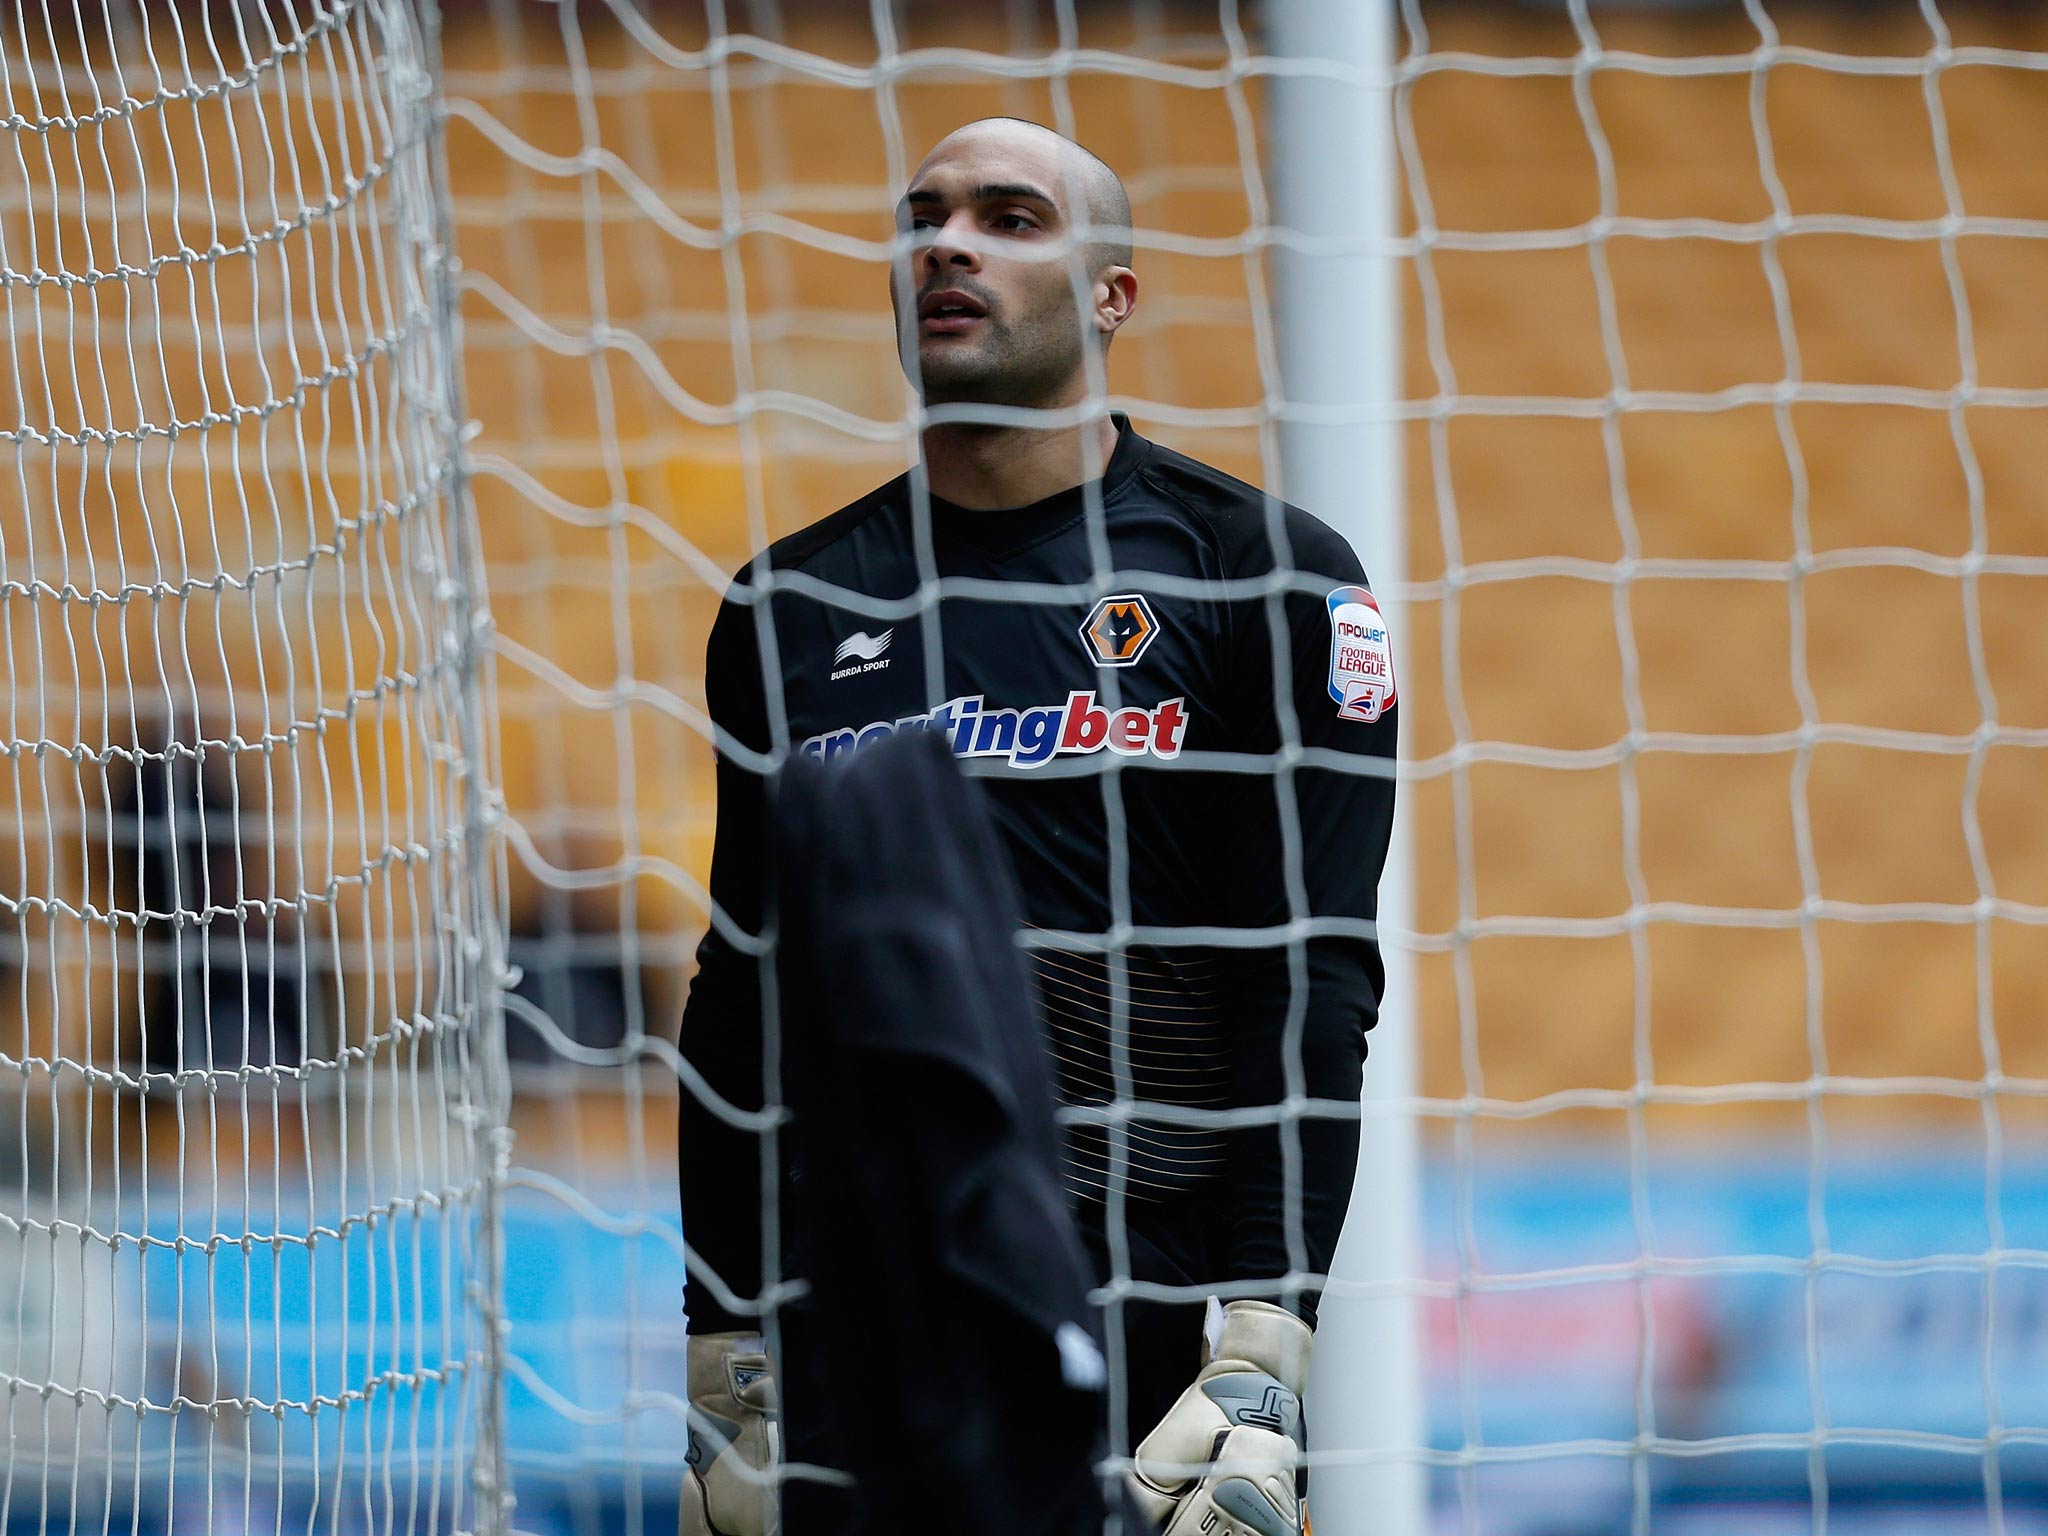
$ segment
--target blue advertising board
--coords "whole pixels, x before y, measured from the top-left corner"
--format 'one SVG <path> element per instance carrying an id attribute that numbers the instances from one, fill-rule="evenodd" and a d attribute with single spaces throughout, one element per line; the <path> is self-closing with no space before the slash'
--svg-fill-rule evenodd
<path id="1" fill-rule="evenodd" d="M 1981 1150 L 1949 1146 L 1837 1155 L 1821 1168 L 1799 1147 L 1654 1159 L 1633 1179 L 1626 1160 L 1552 1144 L 1529 1158 L 1429 1165 L 1423 1201 L 1428 1272 L 1447 1292 L 1422 1301 L 1431 1444 L 1455 1465 L 1438 1473 L 1437 1497 L 1451 1525 L 1506 1532 L 1629 1530 L 1644 1499 L 1686 1528 L 1687 1510 L 1812 1511 L 1817 1489 L 1833 1508 L 2002 1504 L 2012 1531 L 2048 1505 L 2048 1161 L 2005 1159 L 1989 1178 Z M 377 1529 L 380 1509 L 456 1505 L 445 1471 L 463 1462 L 476 1430 L 455 1389 L 477 1325 L 462 1301 L 474 1267 L 464 1211 L 399 1213 L 312 1244 L 157 1247 L 116 1255 L 115 1304 L 145 1321 L 152 1352 L 133 1369 L 148 1399 L 238 1397 L 287 1410 L 245 1414 L 246 1466 L 290 1469 L 255 1508 L 337 1511 L 335 1530 Z M 506 1437 L 525 1531 L 671 1529 L 683 1458 L 683 1244 L 672 1200 L 525 1175 L 505 1200 Z M 165 1472 L 188 1456 L 159 1414 L 109 1449 Z M 168 1240 L 179 1222 L 158 1205 L 147 1230 Z M 234 1223 L 209 1209 L 210 1231 Z"/>

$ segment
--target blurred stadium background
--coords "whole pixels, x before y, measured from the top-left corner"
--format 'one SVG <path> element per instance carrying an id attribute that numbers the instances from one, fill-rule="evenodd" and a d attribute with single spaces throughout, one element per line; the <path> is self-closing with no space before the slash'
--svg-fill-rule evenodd
<path id="1" fill-rule="evenodd" d="M 1433 1501 L 1445 1530 L 2048 1531 L 2048 17 L 2032 5 L 1549 5 L 1406 0 L 1395 105 L 1404 186 L 1402 257 L 1407 571 L 1374 574 L 1404 613 L 1405 790 L 1416 843 L 1425 1295 Z M 896 186 L 931 142 L 996 111 L 1070 129 L 1124 172 L 1141 237 L 1142 307 L 1110 360 L 1141 430 L 1258 482 L 1271 483 L 1260 8 L 1207 1 L 706 5 L 447 0 L 440 44 L 469 455 L 490 616 L 509 1000 L 511 1165 L 504 1194 L 505 1443 L 519 1526 L 538 1533 L 670 1530 L 683 1460 L 673 1038 L 704 908 L 713 801 L 701 710 L 703 640 L 724 580 L 760 543 L 812 521 L 907 463 L 883 265 Z M 142 1095 L 121 1066 L 192 1060 L 258 1067 L 345 1052 L 446 975 L 401 936 L 437 894 L 386 869 L 377 911 L 237 905 L 202 945 L 137 947 L 128 971 L 43 892 L 102 910 L 148 902 L 117 871 L 142 862 L 268 869 L 266 893 L 396 835 L 324 823 L 237 751 L 123 789 L 120 774 L 24 741 L 140 745 L 213 735 L 192 723 L 275 698 L 277 635 L 208 576 L 302 557 L 314 535 L 190 521 L 174 536 L 151 508 L 233 505 L 259 478 L 317 509 L 308 530 L 373 503 L 374 455 L 277 462 L 189 453 L 131 497 L 11 434 L 26 469 L 0 495 L 11 755 L 0 861 L 17 1297 L 0 1330 L 14 1438 L 0 1527 L 413 1529 L 392 1466 L 444 1379 L 410 1355 L 381 1419 L 373 1395 L 343 1413 L 265 1427 L 208 1402 L 371 1380 L 424 1304 L 448 1361 L 488 1353 L 458 1318 L 469 1229 L 344 1223 L 294 1268 L 237 1239 L 285 1166 L 304 1186 L 266 1209 L 379 1208 L 346 1182 L 321 1195 L 321 1149 L 375 1145 L 350 1105 L 421 1103 L 416 1082 L 449 1064 L 416 1041 L 361 1057 L 413 1075 L 411 1100 L 220 1083 Z M 0 386 L 7 421 L 92 420 L 68 390 L 114 323 L 63 270 L 61 224 L 148 232 L 174 168 L 188 199 L 169 248 L 231 247 L 270 226 L 230 167 L 256 165 L 265 100 L 363 148 L 347 100 L 382 50 L 390 4 L 148 8 L 82 24 L 55 11 L 5 23 L 9 146 L 0 191 L 13 370 Z M 164 421 L 211 384 L 226 399 L 278 400 L 247 367 L 295 318 L 274 284 L 220 261 L 150 274 L 180 289 L 143 340 L 156 375 L 135 408 Z M 435 751 L 381 716 L 351 715 L 308 759 L 407 823 Z M 138 14 L 171 90 L 136 173 L 73 150 L 135 113 L 94 120 L 90 81 L 140 53 Z M 404 630 L 401 594 L 350 596 L 308 558 L 299 648 L 339 658 L 325 624 Z M 55 598 L 110 589 L 153 535 L 199 586 L 117 604 Z M 455 1191 L 442 1216 L 484 1184 L 474 1150 L 416 1147 L 386 1182 Z M 34 1386 L 58 1378 L 121 1380 L 83 1437 Z M 188 684 L 122 671 L 166 625 L 205 639 L 186 655 Z M 272 416 L 197 434 L 261 446 Z M 437 1430 L 425 1455 L 458 1457 L 474 1429 Z M 364 541 L 409 559 L 402 516 Z"/>

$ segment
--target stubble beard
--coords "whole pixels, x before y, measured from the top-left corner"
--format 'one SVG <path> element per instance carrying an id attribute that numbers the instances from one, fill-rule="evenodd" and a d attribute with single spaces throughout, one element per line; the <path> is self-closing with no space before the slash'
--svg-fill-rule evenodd
<path id="1" fill-rule="evenodd" d="M 1012 330 L 993 308 L 969 346 L 944 338 L 927 347 L 919 335 L 912 381 L 927 405 L 982 404 L 1027 407 L 1044 406 L 1056 397 L 1082 367 L 1081 337 L 1074 307 L 1071 303 L 1035 316 L 1022 333 Z"/>

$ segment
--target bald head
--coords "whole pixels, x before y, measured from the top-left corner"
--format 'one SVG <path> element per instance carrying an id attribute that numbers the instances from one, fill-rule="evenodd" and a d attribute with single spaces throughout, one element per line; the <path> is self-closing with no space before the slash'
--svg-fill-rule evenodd
<path id="1" fill-rule="evenodd" d="M 1079 143 L 1047 127 L 1014 117 L 990 117 L 967 123 L 938 142 L 912 179 L 913 188 L 927 168 L 943 157 L 963 150 L 997 152 L 1049 159 L 1053 174 L 1048 190 L 1071 225 L 1085 224 L 1091 231 L 1108 233 L 1089 241 L 1091 275 L 1110 265 L 1130 267 L 1133 252 L 1129 232 L 1132 220 L 1128 194 L 1119 176 L 1106 162 Z"/>
<path id="2" fill-rule="evenodd" d="M 1017 118 L 989 118 L 966 124 L 936 144 L 912 177 L 897 211 L 907 244 L 890 277 L 905 370 L 928 403 L 973 401 L 1038 406 L 1070 403 L 1086 394 L 1089 372 L 1134 305 L 1138 282 L 1131 269 L 1130 204 L 1121 180 L 1101 159 L 1055 131 Z"/>

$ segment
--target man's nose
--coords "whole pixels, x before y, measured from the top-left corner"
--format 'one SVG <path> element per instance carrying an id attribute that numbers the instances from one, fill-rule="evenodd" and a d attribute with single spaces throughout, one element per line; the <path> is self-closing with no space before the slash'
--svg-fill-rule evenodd
<path id="1" fill-rule="evenodd" d="M 962 216 L 950 219 L 932 231 L 930 244 L 921 252 L 921 264 L 927 277 L 943 268 L 950 268 L 972 272 L 979 270 L 979 257 L 971 242 L 972 222 Z"/>

